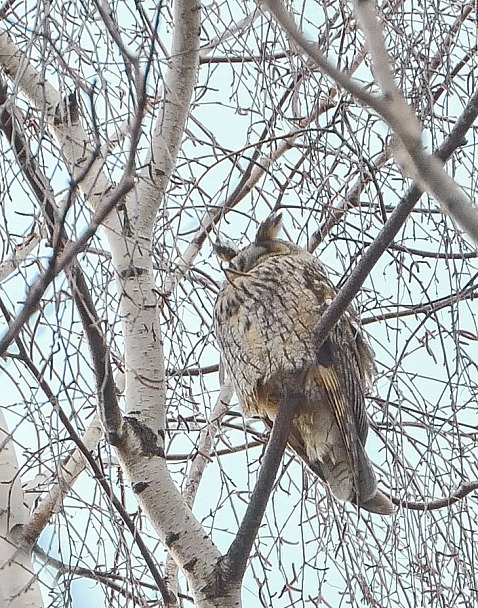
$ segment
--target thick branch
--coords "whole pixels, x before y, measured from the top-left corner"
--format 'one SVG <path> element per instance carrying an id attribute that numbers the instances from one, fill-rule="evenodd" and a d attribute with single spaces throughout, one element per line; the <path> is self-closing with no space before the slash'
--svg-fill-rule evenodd
<path id="1" fill-rule="evenodd" d="M 279 402 L 278 412 L 274 422 L 271 435 L 257 481 L 245 514 L 236 536 L 229 549 L 227 554 L 221 564 L 221 572 L 226 582 L 230 585 L 242 580 L 246 567 L 249 555 L 258 531 L 272 491 L 277 473 L 289 436 L 292 422 L 300 404 L 302 396 L 300 392 L 294 393 L 290 387 L 284 387 Z"/>
<path id="2" fill-rule="evenodd" d="M 319 322 L 317 329 L 317 349 L 324 342 L 329 332 L 352 301 L 358 292 L 374 266 L 391 243 L 406 220 L 422 193 L 418 186 L 413 185 L 394 210 L 376 239 L 367 249 L 351 274 Z M 478 88 L 470 99 L 460 118 L 456 122 L 450 134 L 437 151 L 436 156 L 445 162 L 456 148 L 460 146 L 466 133 L 478 115 Z"/>
<path id="3" fill-rule="evenodd" d="M 201 25 L 201 6 L 199 0 L 176 0 L 173 5 L 174 22 L 172 48 L 169 66 L 164 83 L 164 96 L 155 128 L 150 154 L 142 174 L 140 222 L 143 228 L 151 232 L 154 218 L 162 201 L 177 159 L 188 115 L 198 69 Z"/>
<path id="4" fill-rule="evenodd" d="M 116 389 L 110 357 L 106 342 L 105 335 L 101 329 L 100 322 L 87 282 L 79 264 L 75 261 L 68 270 L 67 273 L 74 300 L 80 316 L 89 347 L 95 375 L 98 400 L 98 410 L 103 419 L 104 426 L 108 433 L 108 440 L 115 445 L 120 439 L 122 418 L 117 399 Z"/>
<path id="5" fill-rule="evenodd" d="M 62 99 L 56 90 L 43 75 L 36 70 L 28 60 L 28 55 L 18 49 L 6 31 L 0 29 L 0 67 L 4 72 L 27 97 L 32 105 L 40 112 L 59 142 L 62 154 L 70 167 L 74 179 L 83 174 L 81 188 L 92 207 L 96 209 L 102 202 L 106 192 L 110 191 L 111 185 L 102 170 L 103 159 L 98 158 L 89 166 L 93 151 L 86 133 L 78 119 L 74 119 L 65 112 Z M 118 229 L 117 221 L 114 217 L 109 219 L 113 222 L 112 228 Z M 84 175 L 84 168 L 89 167 L 89 171 Z"/>
<path id="6" fill-rule="evenodd" d="M 116 452 L 144 514 L 148 518 L 172 556 L 184 571 L 198 604 L 204 579 L 215 567 L 221 555 L 204 529 L 184 502 L 168 470 L 164 447 L 165 437 L 165 405 L 166 393 L 162 329 L 159 322 L 157 292 L 151 260 L 151 238 L 155 215 L 172 171 L 183 132 L 196 72 L 200 26 L 200 6 L 196 0 L 178 0 L 174 5 L 173 52 L 167 78 L 165 103 L 156 127 L 151 153 L 146 171 L 132 196 L 128 197 L 126 205 L 129 214 L 128 249 L 121 250 L 113 240 L 124 241 L 120 235 L 110 235 L 112 259 L 117 271 L 124 344 L 125 376 L 125 399 L 126 411 Z"/>
<path id="7" fill-rule="evenodd" d="M 48 287 L 53 281 L 73 260 L 79 253 L 85 249 L 89 241 L 105 218 L 129 190 L 134 186 L 133 178 L 124 180 L 122 185 L 117 188 L 112 196 L 107 200 L 103 206 L 95 215 L 88 228 L 84 231 L 83 235 L 73 242 L 66 246 L 64 252 L 59 256 L 56 264 L 50 264 L 45 273 L 40 276 L 31 287 L 27 299 L 23 308 L 12 323 L 4 336 L 0 341 L 0 356 L 4 354 L 7 349 L 18 335 L 24 325 L 37 308 L 42 297 Z"/>
<path id="8" fill-rule="evenodd" d="M 118 513 L 131 533 L 164 599 L 169 601 L 169 594 L 154 558 L 139 533 L 134 523 L 121 502 L 115 495 L 98 464 L 77 433 L 66 414 L 59 404 L 56 397 L 44 377 L 43 373 L 39 371 L 28 355 L 22 343 L 18 340 L 17 344 L 23 361 L 34 377 L 56 411 L 70 438 L 75 444 L 85 460 L 90 466 L 96 480 L 103 490 L 107 498 Z M 32 546 L 36 542 L 41 531 L 38 521 L 31 519 L 29 523 L 22 528 L 21 540 L 28 546 Z"/>
<path id="9" fill-rule="evenodd" d="M 26 606 L 33 608 L 41 608 L 43 604 L 40 590 L 35 572 L 31 562 L 29 546 L 22 545 L 17 548 L 16 539 L 16 533 L 28 516 L 27 510 L 24 504 L 19 465 L 16 456 L 12 437 L 7 429 L 2 407 L 0 407 L 0 606 L 12 608 L 22 608 Z"/>

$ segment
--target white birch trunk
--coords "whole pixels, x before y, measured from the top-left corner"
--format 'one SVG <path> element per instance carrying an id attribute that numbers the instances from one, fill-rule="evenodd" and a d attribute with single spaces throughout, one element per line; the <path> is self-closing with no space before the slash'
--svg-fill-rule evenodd
<path id="1" fill-rule="evenodd" d="M 200 4 L 195 0 L 177 0 L 174 4 L 174 33 L 170 64 L 164 84 L 165 95 L 155 130 L 147 171 L 134 193 L 127 197 L 126 205 L 131 229 L 129 257 L 118 256 L 118 249 L 110 238 L 113 261 L 117 270 L 124 332 L 126 418 L 123 425 L 121 441 L 117 448 L 119 459 L 130 480 L 138 500 L 162 541 L 187 576 L 197 606 L 230 606 L 236 608 L 240 605 L 240 593 L 235 591 L 231 598 L 223 597 L 211 604 L 210 595 L 215 596 L 215 572 L 221 555 L 187 505 L 171 478 L 164 454 L 165 424 L 165 378 L 163 344 L 159 322 L 157 288 L 154 281 L 151 256 L 152 248 L 152 228 L 176 161 L 188 114 L 197 72 L 200 38 Z"/>
<path id="2" fill-rule="evenodd" d="M 28 547 L 18 548 L 10 538 L 10 534 L 15 527 L 24 524 L 28 517 L 28 513 L 23 500 L 23 494 L 18 464 L 12 440 L 7 430 L 2 408 L 0 406 L 0 608 L 43 608 L 43 602 L 38 582 L 32 566 L 30 551 Z"/>

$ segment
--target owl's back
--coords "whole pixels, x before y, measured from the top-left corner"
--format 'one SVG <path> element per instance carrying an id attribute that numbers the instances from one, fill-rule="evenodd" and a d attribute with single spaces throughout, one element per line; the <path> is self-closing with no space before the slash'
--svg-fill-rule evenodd
<path id="1" fill-rule="evenodd" d="M 289 444 L 321 478 L 327 481 L 335 495 L 346 500 L 353 500 L 372 511 L 391 512 L 391 503 L 377 489 L 374 475 L 364 450 L 368 427 L 364 396 L 373 369 L 373 355 L 362 336 L 351 309 L 344 314 L 320 349 L 316 346 L 315 329 L 324 311 L 336 293 L 318 260 L 308 252 L 290 243 L 275 238 L 275 223 L 271 228 L 266 222 L 261 227 L 254 243 L 234 256 L 224 285 L 218 296 L 215 309 L 215 328 L 226 371 L 231 378 L 242 407 L 248 415 L 259 414 L 271 425 L 277 412 L 279 396 L 285 385 L 300 386 L 303 396 L 291 433 Z M 372 502 L 377 495 L 377 506 Z"/>
<path id="2" fill-rule="evenodd" d="M 245 274 L 230 275 L 217 300 L 215 316 L 217 337 L 224 355 L 224 363 L 229 374 L 233 374 L 236 389 L 250 414 L 254 408 L 254 397 L 259 383 L 263 385 L 280 372 L 299 370 L 317 359 L 313 333 L 326 302 L 333 298 L 334 292 L 325 277 L 317 273 L 318 267 L 311 255 L 300 252 L 268 256 Z"/>

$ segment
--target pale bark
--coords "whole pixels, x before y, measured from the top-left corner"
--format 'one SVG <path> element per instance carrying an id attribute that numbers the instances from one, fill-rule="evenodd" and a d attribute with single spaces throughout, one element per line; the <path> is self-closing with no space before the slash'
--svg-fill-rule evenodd
<path id="1" fill-rule="evenodd" d="M 15 250 L 9 258 L 0 264 L 0 283 L 4 280 L 19 268 L 21 264 L 25 261 L 32 252 L 39 244 L 41 239 L 40 235 L 34 232 L 18 247 Z"/>
<path id="2" fill-rule="evenodd" d="M 175 26 L 170 64 L 165 83 L 165 96 L 155 131 L 148 170 L 135 193 L 128 197 L 127 206 L 131 230 L 129 242 L 133 244 L 126 257 L 119 257 L 117 248 L 112 244 L 112 257 L 118 272 L 124 333 L 126 417 L 121 426 L 117 448 L 118 457 L 131 482 L 133 489 L 142 508 L 171 554 L 186 574 L 198 605 L 207 606 L 204 588 L 214 575 L 220 554 L 181 496 L 168 471 L 164 450 L 165 426 L 165 375 L 161 331 L 159 323 L 156 288 L 151 261 L 153 221 L 162 202 L 164 191 L 174 167 L 188 113 L 198 65 L 200 22 L 200 6 L 196 0 L 178 0 L 174 5 Z"/>
<path id="3" fill-rule="evenodd" d="M 93 149 L 75 111 L 68 100 L 63 100 L 56 90 L 35 68 L 29 61 L 27 56 L 18 49 L 7 32 L 0 29 L 0 66 L 5 74 L 12 80 L 16 89 L 26 95 L 33 107 L 37 108 L 46 124 L 58 142 L 61 153 L 74 180 L 94 211 L 101 211 L 107 194 L 111 194 L 113 186 L 103 171 L 103 158 L 100 152 Z M 121 225 L 120 218 L 116 211 L 108 210 L 107 216 L 101 219 L 101 223 L 107 230 L 107 234 L 121 234 Z M 123 239 L 114 238 L 110 241 L 120 248 L 117 257 L 126 255 Z"/>
<path id="4" fill-rule="evenodd" d="M 150 152 L 143 172 L 141 189 L 138 193 L 138 231 L 150 231 L 157 212 L 163 201 L 164 194 L 175 165 L 186 123 L 197 74 L 199 62 L 201 3 L 197 0 L 178 0 L 174 5 L 174 32 L 168 72 L 165 79 L 163 97 L 153 136 Z"/>
<path id="5" fill-rule="evenodd" d="M 87 465 L 84 456 L 77 447 L 64 465 L 60 462 L 58 466 L 57 478 L 48 488 L 40 502 L 32 514 L 24 523 L 22 534 L 25 538 L 30 538 L 34 539 L 38 538 L 43 530 L 48 524 L 53 514 L 57 512 L 61 506 L 63 500 Z M 89 427 L 82 438 L 85 448 L 91 452 L 95 449 L 103 434 L 103 430 L 99 422 L 99 417 L 95 416 Z"/>
<path id="6" fill-rule="evenodd" d="M 242 587 L 238 586 L 226 594 L 219 597 L 213 598 L 198 598 L 195 604 L 196 608 L 242 608 L 241 595 L 241 588 Z"/>
<path id="7" fill-rule="evenodd" d="M 15 531 L 19 529 L 14 527 L 23 525 L 29 516 L 24 503 L 18 464 L 12 439 L 7 430 L 2 408 L 0 406 L 0 607 L 5 608 L 40 608 L 44 606 L 38 582 L 31 561 L 30 546 L 17 547 Z"/>
<path id="8" fill-rule="evenodd" d="M 28 60 L 28 56 L 17 48 L 10 36 L 5 30 L 0 30 L 0 64 L 4 73 L 10 77 L 16 88 L 27 96 L 31 104 L 40 111 L 43 118 L 56 137 L 60 145 L 62 153 L 66 159 L 75 180 L 82 177 L 81 187 L 88 199 L 89 204 L 95 209 L 104 199 L 105 194 L 111 189 L 111 185 L 102 171 L 102 158 L 95 159 L 87 172 L 83 174 L 85 169 L 92 160 L 94 151 L 89 143 L 89 139 L 80 122 L 73 116 L 68 115 L 70 110 L 55 88 L 32 65 Z"/>

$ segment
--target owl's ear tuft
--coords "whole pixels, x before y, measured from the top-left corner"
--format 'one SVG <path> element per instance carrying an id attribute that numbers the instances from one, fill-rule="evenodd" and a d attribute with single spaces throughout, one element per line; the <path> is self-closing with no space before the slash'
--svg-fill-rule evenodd
<path id="1" fill-rule="evenodd" d="M 213 246 L 213 250 L 216 255 L 223 261 L 229 262 L 237 256 L 238 250 L 232 242 L 228 240 L 222 240 L 222 241 L 218 239 Z"/>
<path id="2" fill-rule="evenodd" d="M 258 229 L 255 239 L 255 243 L 258 244 L 265 242 L 274 240 L 282 228 L 282 214 L 274 212 L 265 221 L 261 223 Z"/>

